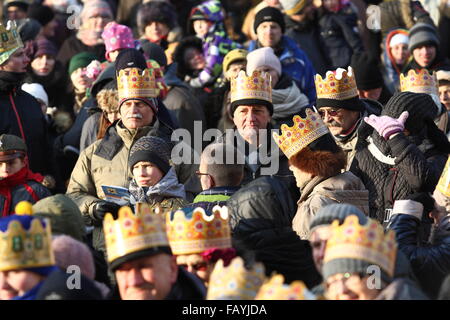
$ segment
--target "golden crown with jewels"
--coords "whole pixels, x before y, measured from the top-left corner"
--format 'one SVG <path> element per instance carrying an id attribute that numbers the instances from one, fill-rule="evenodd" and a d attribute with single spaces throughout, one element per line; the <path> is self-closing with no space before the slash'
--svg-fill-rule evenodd
<path id="1" fill-rule="evenodd" d="M 352 67 L 348 66 L 348 70 L 339 67 L 336 71 L 328 71 L 324 79 L 318 73 L 315 77 L 315 82 L 317 97 L 317 99 L 325 99 L 344 100 L 352 98 L 358 96 L 358 94 L 355 77 L 354 76 Z"/>
<path id="2" fill-rule="evenodd" d="M 284 154 L 289 158 L 296 154 L 312 142 L 329 132 L 329 131 L 318 113 L 314 112 L 310 108 L 306 108 L 306 116 L 304 119 L 296 114 L 293 118 L 294 125 L 290 127 L 285 124 L 281 125 L 281 136 L 274 132 L 273 137 L 275 141 Z"/>
<path id="3" fill-rule="evenodd" d="M 216 264 L 212 273 L 211 274 L 208 286 L 207 300 L 253 300 L 257 294 L 265 279 L 265 271 L 263 263 L 255 263 L 251 269 L 247 269 L 242 258 L 236 256 L 227 267 L 224 267 L 223 260 L 219 260 Z"/>
<path id="4" fill-rule="evenodd" d="M 317 300 L 316 296 L 309 291 L 306 286 L 302 281 L 293 281 L 290 285 L 284 284 L 284 277 L 279 274 L 272 276 L 270 280 L 263 284 L 258 293 L 255 300 Z"/>
<path id="5" fill-rule="evenodd" d="M 352 215 L 347 217 L 342 225 L 339 225 L 339 221 L 335 220 L 331 225 L 331 236 L 327 242 L 324 260 L 324 264 L 335 259 L 353 259 L 366 261 L 378 266 L 385 271 L 388 275 L 392 277 L 394 273 L 397 249 L 397 244 L 394 231 L 390 230 L 385 234 L 382 226 L 378 221 L 368 218 L 366 225 L 361 225 L 357 216 Z"/>
<path id="6" fill-rule="evenodd" d="M 31 209 L 32 205 L 23 201 L 16 208 L 17 215 L 28 216 L 31 221 L 28 229 L 25 229 L 19 220 L 11 220 L 8 224 L 7 228 L 5 232 L 0 232 L 0 271 L 5 271 L 29 268 L 51 266 L 55 265 L 55 260 L 51 244 L 52 238 L 50 220 L 46 219 L 35 218 L 29 217 L 32 213 Z"/>
<path id="7" fill-rule="evenodd" d="M 185 211 L 177 209 L 172 218 L 170 214 L 166 214 L 166 225 L 169 242 L 174 255 L 201 253 L 209 249 L 220 249 L 231 248 L 231 233 L 229 223 L 229 216 L 227 207 L 214 206 L 212 215 L 208 216 L 203 208 L 198 207 L 194 209 L 190 218 L 186 217 Z"/>
<path id="8" fill-rule="evenodd" d="M 252 75 L 247 76 L 246 72 L 242 69 L 235 78 L 231 80 L 231 86 L 230 93 L 231 103 L 239 100 L 250 99 L 254 99 L 266 101 L 272 103 L 272 94 L 271 77 L 269 73 L 256 71 L 253 72 Z"/>
<path id="9" fill-rule="evenodd" d="M 436 187 L 441 193 L 448 197 L 450 197 L 450 155 L 443 170 L 438 183 Z"/>
<path id="10" fill-rule="evenodd" d="M 113 216 L 109 213 L 105 216 L 103 224 L 107 253 L 108 261 L 110 263 L 119 258 L 134 252 L 157 247 L 170 247 L 165 230 L 165 224 L 163 215 L 155 214 L 150 210 L 145 209 L 136 212 L 136 216 L 130 208 L 125 206 L 120 208 L 118 214 L 118 219 L 114 220 Z"/>
<path id="11" fill-rule="evenodd" d="M 420 69 L 417 73 L 414 69 L 410 69 L 406 75 L 402 74 L 400 76 L 400 91 L 403 92 L 407 91 L 415 93 L 420 93 L 435 94 L 439 96 L 438 82 L 437 77 L 435 72 L 430 73 L 425 69 Z"/>
<path id="12" fill-rule="evenodd" d="M 18 49 L 23 47 L 23 43 L 20 36 L 18 29 L 17 31 L 16 21 L 8 21 L 6 29 L 3 24 L 0 24 L 0 65 L 10 57 L 11 53 L 12 54 Z"/>
<path id="13" fill-rule="evenodd" d="M 152 69 L 146 69 L 142 71 L 137 68 L 133 68 L 127 69 L 120 70 L 117 79 L 119 101 L 122 101 L 123 99 L 140 98 L 154 98 L 158 97 L 160 88 L 159 90 L 156 80 L 155 75 Z"/>

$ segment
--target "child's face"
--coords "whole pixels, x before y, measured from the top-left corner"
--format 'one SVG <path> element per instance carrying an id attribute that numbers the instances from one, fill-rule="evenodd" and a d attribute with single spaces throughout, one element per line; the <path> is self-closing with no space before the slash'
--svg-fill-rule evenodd
<path id="1" fill-rule="evenodd" d="M 169 27 L 165 23 L 157 22 L 151 22 L 150 24 L 145 27 L 145 35 L 147 39 L 153 42 L 158 42 L 163 38 L 168 35 L 170 31 Z"/>
<path id="2" fill-rule="evenodd" d="M 0 180 L 4 179 L 20 171 L 25 165 L 24 159 L 20 158 L 17 158 L 9 160 L 0 162 Z"/>
<path id="3" fill-rule="evenodd" d="M 450 111 L 450 84 L 444 84 L 446 85 L 441 85 L 439 86 L 439 90 L 440 100 L 442 104 L 444 104 L 447 110 Z"/>
<path id="4" fill-rule="evenodd" d="M 238 62 L 233 62 L 228 68 L 228 69 L 225 74 L 226 79 L 230 80 L 235 78 L 241 70 L 245 70 L 246 66 L 246 63 L 243 61 L 236 61 Z"/>
<path id="5" fill-rule="evenodd" d="M 195 48 L 189 48 L 185 51 L 184 58 L 184 59 L 190 70 L 202 70 L 205 66 L 206 62 L 202 52 Z"/>
<path id="6" fill-rule="evenodd" d="M 402 43 L 390 47 L 391 53 L 394 59 L 396 64 L 401 65 L 403 65 L 406 61 L 408 58 L 410 54 L 408 48 L 409 47 L 405 44 L 400 44 Z"/>
<path id="7" fill-rule="evenodd" d="M 77 90 L 81 92 L 85 92 L 92 84 L 93 80 L 87 77 L 86 72 L 86 68 L 78 68 L 77 70 L 73 71 L 70 77 L 73 85 Z"/>
<path id="8" fill-rule="evenodd" d="M 133 166 L 133 176 L 138 186 L 143 187 L 150 187 L 155 185 L 161 180 L 164 175 L 162 171 L 156 166 L 150 162 L 140 161 Z"/>
<path id="9" fill-rule="evenodd" d="M 195 32 L 198 37 L 203 38 L 208 32 L 212 24 L 212 22 L 205 20 L 195 20 L 193 23 L 193 27 Z"/>
<path id="10" fill-rule="evenodd" d="M 340 0 L 323 0 L 323 5 L 328 11 L 332 11 L 334 12 L 338 10 L 339 6 Z"/>

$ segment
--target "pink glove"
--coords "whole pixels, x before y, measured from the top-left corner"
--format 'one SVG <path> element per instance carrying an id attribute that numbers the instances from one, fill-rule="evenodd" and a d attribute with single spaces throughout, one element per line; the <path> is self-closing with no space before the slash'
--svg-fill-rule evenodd
<path id="1" fill-rule="evenodd" d="M 87 77 L 94 80 L 95 81 L 102 70 L 100 61 L 94 60 L 86 67 L 86 73 Z"/>
<path id="2" fill-rule="evenodd" d="M 397 120 L 388 116 L 382 116 L 370 115 L 370 117 L 364 117 L 364 121 L 370 125 L 386 140 L 391 136 L 396 133 L 400 132 L 404 130 L 404 124 L 409 115 L 408 111 L 404 111 Z"/>

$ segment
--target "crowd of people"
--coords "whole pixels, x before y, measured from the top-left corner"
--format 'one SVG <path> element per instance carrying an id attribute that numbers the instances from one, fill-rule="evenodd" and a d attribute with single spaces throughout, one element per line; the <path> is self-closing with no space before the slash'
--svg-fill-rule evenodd
<path id="1" fill-rule="evenodd" d="M 450 299 L 450 86 L 450 11 L 446 1 L 284 0 L 136 0 L 130 1 L 108 0 L 0 0 L 3 18 L 0 34 L 0 300 L 427 300 Z M 74 269 L 80 272 L 77 289 L 68 286 Z M 371 13 L 375 4 L 380 21 L 373 23 Z"/>

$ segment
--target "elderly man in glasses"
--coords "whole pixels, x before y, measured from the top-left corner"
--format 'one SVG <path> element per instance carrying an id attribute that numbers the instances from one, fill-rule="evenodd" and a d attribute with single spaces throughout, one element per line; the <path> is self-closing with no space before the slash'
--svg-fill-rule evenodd
<path id="1" fill-rule="evenodd" d="M 373 131 L 373 128 L 363 121 L 363 118 L 372 114 L 379 115 L 382 109 L 382 105 L 376 101 L 368 99 L 359 99 L 358 92 L 354 75 L 352 68 L 348 66 L 348 70 L 340 68 L 334 71 L 328 71 L 324 79 L 320 75 L 316 75 L 315 82 L 317 94 L 317 108 L 319 113 L 335 139 L 337 144 L 343 149 L 347 156 L 347 163 L 346 170 L 350 169 L 356 151 L 359 147 Z"/>

